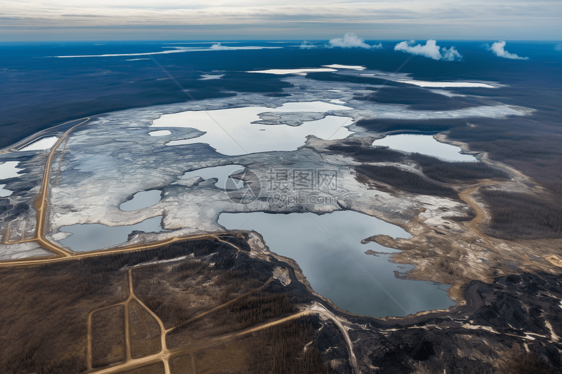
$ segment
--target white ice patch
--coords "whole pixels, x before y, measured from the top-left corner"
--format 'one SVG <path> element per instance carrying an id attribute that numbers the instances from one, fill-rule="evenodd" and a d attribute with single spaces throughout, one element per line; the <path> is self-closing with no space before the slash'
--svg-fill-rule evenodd
<path id="1" fill-rule="evenodd" d="M 410 79 L 404 79 L 403 76 L 394 78 L 392 75 L 385 73 L 370 73 L 360 74 L 361 76 L 370 77 L 374 77 L 382 79 L 386 79 L 397 82 L 406 84 L 410 84 L 415 85 L 420 87 L 437 88 L 451 88 L 455 87 L 460 88 L 467 88 L 471 87 L 478 88 L 497 88 L 501 86 L 501 85 L 490 82 L 482 83 L 484 82 L 463 82 L 459 81 L 451 82 L 441 82 L 425 81 Z"/>
<path id="2" fill-rule="evenodd" d="M 21 149 L 20 151 L 31 151 L 46 150 L 50 149 L 57 141 L 59 137 L 49 137 L 41 139 Z"/>
<path id="3" fill-rule="evenodd" d="M 332 103 L 337 104 L 346 104 L 345 102 L 339 99 L 334 99 L 329 101 Z"/>
<path id="4" fill-rule="evenodd" d="M 455 146 L 439 142 L 430 135 L 400 134 L 402 135 L 392 135 L 375 141 L 372 146 L 387 146 L 392 149 L 412 153 L 418 153 L 435 157 L 448 161 L 460 161 L 473 162 L 477 161 L 475 157 L 471 155 L 460 154 L 461 149 Z"/>
<path id="5" fill-rule="evenodd" d="M 238 108 L 206 111 L 190 111 L 173 114 L 165 115 L 154 121 L 152 127 L 180 127 L 195 128 L 206 133 L 199 137 L 168 142 L 169 146 L 206 143 L 224 155 L 237 155 L 260 152 L 275 151 L 292 151 L 305 144 L 307 135 L 312 135 L 325 139 L 340 139 L 348 136 L 352 133 L 342 125 L 351 124 L 346 117 L 328 116 L 321 120 L 305 122 L 300 126 L 272 125 L 264 125 L 251 123 L 260 120 L 258 114 L 263 113 L 325 112 L 330 111 L 352 110 L 350 108 L 338 105 L 318 101 L 312 102 L 287 103 L 277 108 L 255 107 Z"/>
<path id="6" fill-rule="evenodd" d="M 209 74 L 202 74 L 200 79 L 198 80 L 216 80 L 221 78 L 225 75 L 223 74 L 215 74 L 217 75 Z"/>
<path id="7" fill-rule="evenodd" d="M 408 80 L 403 81 L 401 80 L 397 82 L 415 85 L 420 87 L 441 88 L 460 87 L 465 88 L 469 87 L 482 88 L 496 88 L 496 86 L 484 83 L 472 82 L 432 82 L 428 81 Z"/>
<path id="8" fill-rule="evenodd" d="M 149 133 L 149 135 L 155 137 L 171 135 L 171 131 L 169 130 L 160 130 L 156 131 L 153 131 Z"/>
<path id="9" fill-rule="evenodd" d="M 7 185 L 3 184 L 0 184 L 0 197 L 6 197 L 10 196 L 13 192 L 9 190 L 3 188 Z"/>
<path id="10" fill-rule="evenodd" d="M 16 168 L 19 163 L 18 161 L 9 161 L 1 164 L 0 165 L 0 180 L 5 179 L 17 177 L 22 176 L 18 173 L 24 169 Z"/>
<path id="11" fill-rule="evenodd" d="M 504 118 L 510 116 L 524 116 L 535 111 L 528 108 L 505 105 L 482 106 L 446 111 L 423 111 L 411 110 L 391 104 L 387 105 L 379 104 L 371 105 L 369 112 L 365 111 L 368 116 L 373 118 L 396 119 L 410 119 L 419 120 L 442 119 L 451 119 L 476 117 L 491 118 Z"/>
<path id="12" fill-rule="evenodd" d="M 187 172 L 182 176 L 181 180 L 187 180 L 193 178 L 199 177 L 205 180 L 213 178 L 217 179 L 215 186 L 222 189 L 226 189 L 227 180 L 230 175 L 235 172 L 241 172 L 246 168 L 241 165 L 226 165 L 222 166 L 203 168 Z"/>
<path id="13" fill-rule="evenodd" d="M 294 74 L 297 75 L 305 76 L 309 73 L 324 72 L 335 72 L 338 70 L 331 68 L 305 68 L 301 69 L 272 69 L 256 71 L 247 71 L 247 73 L 261 73 L 265 74 L 284 75 Z"/>
<path id="14" fill-rule="evenodd" d="M 175 49 L 161 51 L 137 53 L 119 54 L 84 55 L 52 56 L 58 58 L 79 58 L 102 57 L 116 57 L 139 56 L 144 56 L 179 53 L 194 52 L 219 51 L 244 50 L 278 49 L 283 47 L 275 47 L 253 46 L 244 46 L 234 47 L 222 46 L 219 42 L 209 48 L 191 47 L 171 47 Z"/>
<path id="15" fill-rule="evenodd" d="M 363 66 L 362 66 L 340 65 L 342 64 L 334 64 L 330 65 L 321 65 L 324 67 L 336 69 L 341 69 L 360 70 L 364 70 L 367 68 Z"/>

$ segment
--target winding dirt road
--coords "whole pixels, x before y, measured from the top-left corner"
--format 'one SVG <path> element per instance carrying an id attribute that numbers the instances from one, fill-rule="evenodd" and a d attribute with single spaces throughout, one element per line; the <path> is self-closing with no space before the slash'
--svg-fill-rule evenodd
<path id="1" fill-rule="evenodd" d="M 472 194 L 478 191 L 479 188 L 483 186 L 487 186 L 500 183 L 501 182 L 487 180 L 482 182 L 475 186 L 473 186 L 460 192 L 459 195 L 460 199 L 467 203 L 476 213 L 476 217 L 470 222 L 470 226 L 473 232 L 478 236 L 485 242 L 486 246 L 493 250 L 494 250 L 494 246 L 492 244 L 489 240 L 487 236 L 480 231 L 479 227 L 481 223 L 488 219 L 488 215 L 486 211 L 473 199 Z"/>

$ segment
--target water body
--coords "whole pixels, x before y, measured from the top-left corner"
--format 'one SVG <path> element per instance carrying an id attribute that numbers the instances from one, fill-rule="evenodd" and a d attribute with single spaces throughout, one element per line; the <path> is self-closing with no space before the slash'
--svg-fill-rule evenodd
<path id="1" fill-rule="evenodd" d="M 358 314 L 377 317 L 400 316 L 427 310 L 447 308 L 455 304 L 446 293 L 447 286 L 429 282 L 398 279 L 394 272 L 403 273 L 413 268 L 409 265 L 402 265 L 389 262 L 390 254 L 368 255 L 364 253 L 369 250 L 396 254 L 397 250 L 384 247 L 376 243 L 361 244 L 361 240 L 376 234 L 382 234 L 405 238 L 410 237 L 408 233 L 399 227 L 360 213 L 349 211 L 338 211 L 330 214 L 318 215 L 311 213 L 273 214 L 265 213 L 222 213 L 217 223 L 228 229 L 254 230 L 261 234 L 271 251 L 296 260 L 314 290 L 333 301 L 339 308 Z"/>
<path id="2" fill-rule="evenodd" d="M 76 252 L 82 252 L 89 251 L 111 247 L 123 243 L 127 241 L 128 237 L 133 231 L 156 232 L 162 231 L 161 221 L 163 217 L 157 216 L 143 221 L 135 225 L 123 226 L 108 226 L 101 224 L 78 224 L 70 226 L 63 226 L 59 231 L 71 233 L 72 235 L 64 239 L 58 242 Z"/>
<path id="3" fill-rule="evenodd" d="M 22 169 L 17 167 L 19 163 L 18 161 L 9 161 L 0 164 L 0 180 L 5 179 L 17 177 L 21 176 L 20 171 L 24 170 Z"/>
<path id="4" fill-rule="evenodd" d="M 195 128 L 205 133 L 196 138 L 172 141 L 166 144 L 170 146 L 185 145 L 199 143 L 207 143 L 223 155 L 240 155 L 259 152 L 274 151 L 289 151 L 294 150 L 303 145 L 308 135 L 314 135 L 321 138 L 329 138 L 336 139 L 348 137 L 351 133 L 343 124 L 350 123 L 346 117 L 328 116 L 321 120 L 305 122 L 300 126 L 274 125 L 267 125 L 252 123 L 260 120 L 259 113 L 285 113 L 343 111 L 352 110 L 348 107 L 319 101 L 313 102 L 300 102 L 286 103 L 277 108 L 257 107 L 250 107 L 203 111 L 189 111 L 165 115 L 154 121 L 151 127 L 172 127 Z"/>
<path id="5" fill-rule="evenodd" d="M 144 191 L 136 193 L 131 200 L 129 200 L 121 204 L 119 208 L 124 211 L 132 211 L 141 209 L 152 206 L 159 202 L 161 199 L 161 190 L 151 190 L 149 191 Z"/>
<path id="6" fill-rule="evenodd" d="M 18 173 L 24 169 L 16 168 L 19 163 L 18 161 L 9 161 L 0 164 L 0 180 L 18 177 L 22 175 Z M 13 191 L 9 190 L 5 188 L 6 184 L 0 184 L 0 197 L 7 197 L 12 195 Z"/>
<path id="7" fill-rule="evenodd" d="M 224 165 L 226 166 L 221 166 L 204 168 L 191 171 L 184 174 L 181 179 L 184 180 L 190 179 L 196 177 L 200 177 L 205 180 L 213 178 L 217 178 L 218 180 L 215 185 L 217 187 L 222 189 L 226 189 L 226 183 L 229 175 L 235 172 L 244 170 L 246 167 L 239 165 Z"/>
<path id="8" fill-rule="evenodd" d="M 11 195 L 12 195 L 13 191 L 3 188 L 7 185 L 3 184 L 0 184 L 0 197 L 7 197 Z"/>
<path id="9" fill-rule="evenodd" d="M 59 137 L 48 137 L 39 140 L 21 149 L 20 151 L 30 151 L 45 150 L 49 149 L 57 142 L 58 138 Z"/>
<path id="10" fill-rule="evenodd" d="M 472 155 L 461 154 L 461 148 L 451 145 L 439 142 L 430 135 L 406 134 L 400 134 L 398 135 L 391 135 L 379 140 L 376 140 L 373 144 L 373 146 L 387 146 L 392 149 L 412 153 L 418 153 L 439 158 L 446 161 L 462 161 L 475 162 L 478 160 Z"/>

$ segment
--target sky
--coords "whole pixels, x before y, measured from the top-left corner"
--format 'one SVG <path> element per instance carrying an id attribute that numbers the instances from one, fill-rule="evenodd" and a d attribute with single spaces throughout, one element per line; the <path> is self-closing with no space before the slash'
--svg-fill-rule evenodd
<path id="1" fill-rule="evenodd" d="M 436 0 L 416 1 L 390 0 L 382 1 L 324 0 L 213 0 L 183 0 L 97 0 L 93 1 L 75 0 L 2 0 L 0 10 L 0 41 L 99 40 L 231 40 L 239 39 L 263 40 L 313 40 L 330 39 L 352 31 L 368 40 L 426 39 L 469 40 L 562 40 L 562 1 L 558 0 Z"/>

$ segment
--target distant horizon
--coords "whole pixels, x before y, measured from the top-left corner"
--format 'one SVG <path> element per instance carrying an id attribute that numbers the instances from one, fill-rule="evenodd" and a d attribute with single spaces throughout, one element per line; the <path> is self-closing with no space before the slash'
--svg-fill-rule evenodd
<path id="1" fill-rule="evenodd" d="M 7 41 L 174 40 L 328 40 L 352 32 L 364 40 L 406 40 L 413 36 L 419 40 L 533 40 L 556 41 L 562 34 L 562 2 L 553 0 L 493 0 L 466 0 L 462 2 L 450 2 L 442 0 L 427 0 L 423 1 L 403 0 L 368 2 L 361 0 L 310 0 L 305 3 L 295 0 L 223 0 L 212 3 L 201 0 L 182 1 L 178 0 L 99 0 L 93 3 L 64 0 L 11 0 L 3 3 L 1 14 L 0 41 Z"/>
<path id="2" fill-rule="evenodd" d="M 204 43 L 239 42 L 295 42 L 302 43 L 303 41 L 314 42 L 327 42 L 331 39 L 314 39 L 310 38 L 290 39 L 219 39 L 215 38 L 213 39 L 90 39 L 77 39 L 37 40 L 0 40 L 0 44 L 17 43 L 57 43 L 61 42 L 72 43 L 86 43 L 101 42 L 106 43 L 129 42 L 180 42 L 191 43 L 200 42 Z M 394 39 L 364 39 L 365 42 L 393 42 L 409 41 L 424 42 L 431 39 L 446 42 L 491 42 L 501 40 L 512 43 L 562 43 L 562 39 L 515 39 L 499 38 L 477 39 L 454 39 L 432 38 L 398 38 Z"/>

